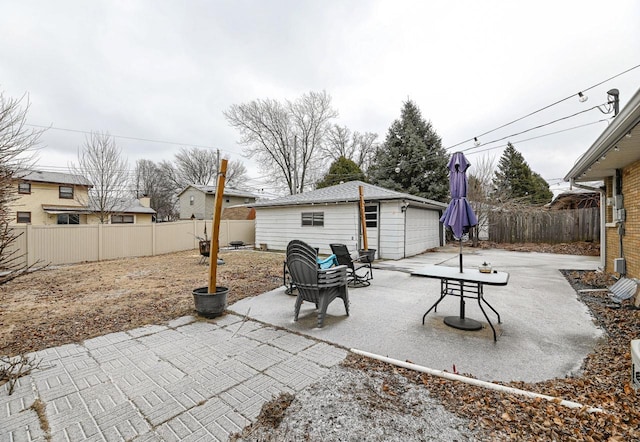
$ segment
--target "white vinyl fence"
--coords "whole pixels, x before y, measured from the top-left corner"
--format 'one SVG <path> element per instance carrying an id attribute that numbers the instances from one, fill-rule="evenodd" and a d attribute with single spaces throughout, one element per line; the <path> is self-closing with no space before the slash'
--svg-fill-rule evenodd
<path id="1" fill-rule="evenodd" d="M 200 220 L 133 225 L 121 224 L 69 225 L 49 225 L 43 226 L 21 225 L 13 226 L 13 230 L 20 235 L 13 245 L 13 249 L 18 249 L 17 255 L 22 256 L 24 265 L 31 265 L 35 263 L 56 265 L 142 256 L 150 256 L 198 248 L 199 239 L 204 239 L 205 221 Z M 251 220 L 221 220 L 219 240 L 221 247 L 228 246 L 230 241 L 242 241 L 246 244 L 255 244 L 255 222 Z M 212 222 L 206 222 L 207 239 L 211 240 Z"/>

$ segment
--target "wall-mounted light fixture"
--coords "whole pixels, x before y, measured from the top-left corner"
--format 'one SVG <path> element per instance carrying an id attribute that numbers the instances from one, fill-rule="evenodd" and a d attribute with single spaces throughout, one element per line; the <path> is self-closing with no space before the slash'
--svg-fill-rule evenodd
<path id="1" fill-rule="evenodd" d="M 588 96 L 584 95 L 583 92 L 579 92 L 578 95 L 580 103 L 581 102 L 586 102 L 588 100 Z"/>
<path id="2" fill-rule="evenodd" d="M 409 203 L 404 200 L 403 201 L 401 206 L 401 210 L 404 214 L 409 206 Z"/>
<path id="3" fill-rule="evenodd" d="M 480 146 L 481 142 L 479 141 L 477 137 L 474 137 L 474 146 Z"/>

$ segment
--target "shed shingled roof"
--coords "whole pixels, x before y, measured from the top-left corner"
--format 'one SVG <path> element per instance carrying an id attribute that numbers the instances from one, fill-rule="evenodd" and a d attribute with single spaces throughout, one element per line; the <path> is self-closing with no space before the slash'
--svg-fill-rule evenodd
<path id="1" fill-rule="evenodd" d="M 398 200 L 405 200 L 422 204 L 434 208 L 443 209 L 447 207 L 446 203 L 436 201 L 412 195 L 391 190 L 359 181 L 351 181 L 340 184 L 299 194 L 287 196 L 266 201 L 261 201 L 246 205 L 257 208 L 326 203 L 353 202 L 359 201 L 359 187 L 363 186 L 363 193 L 365 201 Z"/>

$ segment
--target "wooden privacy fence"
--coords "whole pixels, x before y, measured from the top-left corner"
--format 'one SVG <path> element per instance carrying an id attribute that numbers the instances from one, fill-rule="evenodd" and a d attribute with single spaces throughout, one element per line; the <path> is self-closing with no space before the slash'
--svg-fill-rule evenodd
<path id="1" fill-rule="evenodd" d="M 12 227 L 16 233 L 22 234 L 12 246 L 22 258 L 25 265 L 31 265 L 35 263 L 55 265 L 143 256 L 150 256 L 198 248 L 199 239 L 204 237 L 205 220 L 189 220 L 168 223 L 138 224 L 46 225 L 42 226 L 18 225 Z M 232 241 L 242 241 L 246 244 L 255 244 L 255 220 L 222 220 L 220 228 L 220 247 L 226 247 Z M 207 239 L 211 239 L 212 226 L 210 221 L 206 221 Z"/>
<path id="2" fill-rule="evenodd" d="M 489 240 L 500 243 L 559 243 L 585 241 L 600 242 L 600 208 L 586 208 L 584 209 L 562 210 L 548 210 L 544 209 L 536 210 L 508 211 L 492 211 L 489 215 Z"/>

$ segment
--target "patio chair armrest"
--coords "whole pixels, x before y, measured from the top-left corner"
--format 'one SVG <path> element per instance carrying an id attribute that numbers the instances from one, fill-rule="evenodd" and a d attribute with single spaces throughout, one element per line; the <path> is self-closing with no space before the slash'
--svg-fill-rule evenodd
<path id="1" fill-rule="evenodd" d="M 344 265 L 337 266 L 325 269 L 318 269 L 318 287 L 329 287 L 342 285 L 346 284 L 347 278 L 347 273 L 348 267 Z"/>

